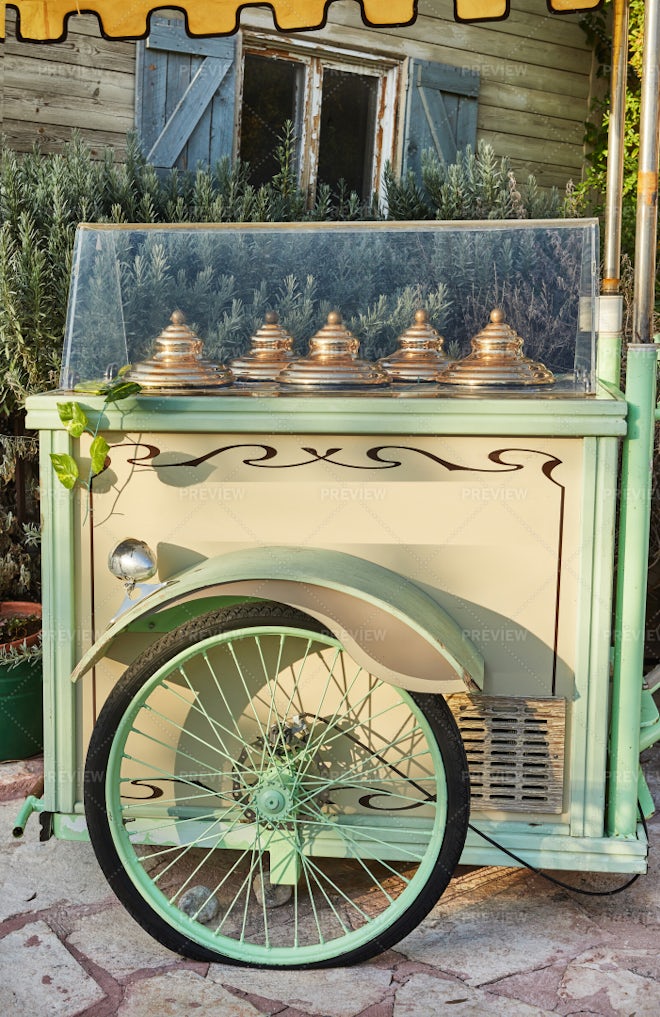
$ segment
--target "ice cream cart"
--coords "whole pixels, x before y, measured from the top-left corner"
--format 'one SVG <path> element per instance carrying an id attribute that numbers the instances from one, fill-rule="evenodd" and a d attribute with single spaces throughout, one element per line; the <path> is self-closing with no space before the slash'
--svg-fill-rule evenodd
<path id="1" fill-rule="evenodd" d="M 16 823 L 20 833 L 31 810 L 39 812 L 43 836 L 89 838 L 108 881 L 132 916 L 165 945 L 194 958 L 264 966 L 326 966 L 361 961 L 396 943 L 428 913 L 460 863 L 628 873 L 645 872 L 647 844 L 641 815 L 653 811 L 637 758 L 660 734 L 652 676 L 642 685 L 643 614 L 657 351 L 638 311 L 639 341 L 628 348 L 625 395 L 619 390 L 617 302 L 599 297 L 599 237 L 595 219 L 532 222 L 291 224 L 200 226 L 80 226 L 75 251 L 60 391 L 31 398 L 27 423 L 40 432 L 44 562 L 46 785 L 42 796 L 29 798 Z"/>

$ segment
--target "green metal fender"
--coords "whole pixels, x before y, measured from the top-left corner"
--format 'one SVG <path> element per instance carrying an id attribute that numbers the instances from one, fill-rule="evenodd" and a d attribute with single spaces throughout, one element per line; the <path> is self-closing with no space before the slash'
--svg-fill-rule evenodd
<path id="1" fill-rule="evenodd" d="M 207 560 L 177 575 L 116 618 L 76 666 L 71 679 L 76 681 L 104 656 L 112 656 L 111 647 L 117 637 L 139 621 L 165 609 L 203 599 L 207 611 L 209 598 L 240 597 L 272 600 L 293 606 L 325 623 L 356 660 L 384 680 L 413 691 L 448 692 L 470 689 L 476 692 L 483 687 L 484 665 L 482 656 L 448 613 L 417 585 L 381 565 L 335 550 L 286 547 L 257 547 L 233 552 Z"/>

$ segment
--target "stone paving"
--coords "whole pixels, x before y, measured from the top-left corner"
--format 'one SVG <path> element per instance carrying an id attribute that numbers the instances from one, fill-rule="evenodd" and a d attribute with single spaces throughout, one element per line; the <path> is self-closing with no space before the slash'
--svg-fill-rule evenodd
<path id="1" fill-rule="evenodd" d="M 395 949 L 359 967 L 313 972 L 270 972 L 185 961 L 160 946 L 130 919 L 108 890 L 88 843 L 38 842 L 38 824 L 33 817 L 22 840 L 13 839 L 11 831 L 20 801 L 41 765 L 37 759 L 26 764 L 0 764 L 0 1013 L 5 1017 L 189 1017 L 199 1011 L 222 1017 L 426 1017 L 442 1012 L 457 1017 L 660 1017 L 660 815 L 650 821 L 650 872 L 621 894 L 608 897 L 584 897 L 567 892 L 522 869 L 492 867 L 459 871 L 429 917 Z M 618 885 L 625 876 L 561 873 L 563 880 L 603 890 Z M 645 753 L 645 770 L 656 802 L 660 803 L 660 745 Z"/>

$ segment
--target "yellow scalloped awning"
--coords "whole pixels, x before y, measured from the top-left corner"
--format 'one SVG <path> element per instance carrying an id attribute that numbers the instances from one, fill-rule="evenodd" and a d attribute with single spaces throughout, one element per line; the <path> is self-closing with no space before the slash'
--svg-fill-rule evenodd
<path id="1" fill-rule="evenodd" d="M 5 13 L 8 6 L 18 12 L 18 34 L 20 39 L 34 41 L 53 41 L 62 39 L 66 36 L 68 18 L 81 12 L 97 14 L 103 35 L 110 38 L 139 38 L 147 35 L 149 14 L 154 10 L 165 9 L 167 5 L 156 5 L 148 0 L 130 0 L 126 2 L 111 0 L 16 0 L 8 4 L 0 3 L 2 22 L 0 30 L 4 39 Z M 176 0 L 171 6 L 186 13 L 188 33 L 199 36 L 231 34 L 237 29 L 240 9 L 246 5 L 243 0 Z M 293 31 L 323 27 L 330 0 L 271 0 L 275 24 L 281 31 Z M 361 0 L 363 19 L 367 25 L 378 26 L 405 25 L 416 20 L 417 0 Z M 456 20 L 464 22 L 498 20 L 508 17 L 511 0 L 454 0 L 454 13 Z M 564 13 L 596 9 L 603 0 L 546 0 L 550 12 Z"/>

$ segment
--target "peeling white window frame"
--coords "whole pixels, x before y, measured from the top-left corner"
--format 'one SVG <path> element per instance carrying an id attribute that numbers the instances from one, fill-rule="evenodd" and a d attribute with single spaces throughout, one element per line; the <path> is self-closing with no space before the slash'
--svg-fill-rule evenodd
<path id="1" fill-rule="evenodd" d="M 315 41 L 247 29 L 241 31 L 238 51 L 239 72 L 236 96 L 235 138 L 234 151 L 240 151 L 240 140 L 245 54 L 264 56 L 300 64 L 305 68 L 298 150 L 298 180 L 310 206 L 314 203 L 316 194 L 319 150 L 319 126 L 321 110 L 324 68 L 373 76 L 378 80 L 369 201 L 377 192 L 383 204 L 383 182 L 386 163 L 395 164 L 397 153 L 397 125 L 403 65 L 406 61 Z"/>

